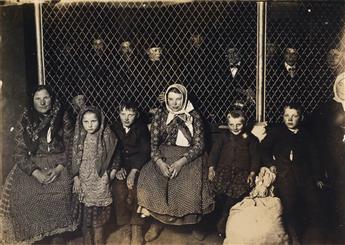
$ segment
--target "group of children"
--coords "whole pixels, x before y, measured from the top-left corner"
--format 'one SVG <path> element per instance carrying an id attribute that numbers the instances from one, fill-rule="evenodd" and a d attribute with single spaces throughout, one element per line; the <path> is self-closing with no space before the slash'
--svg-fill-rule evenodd
<path id="1" fill-rule="evenodd" d="M 136 211 L 137 207 L 136 194 L 136 190 L 135 186 L 140 168 L 150 159 L 150 138 L 148 129 L 146 125 L 138 119 L 139 115 L 137 106 L 131 102 L 125 102 L 120 105 L 119 110 L 120 122 L 117 122 L 112 125 L 106 125 L 104 121 L 104 115 L 98 108 L 87 106 L 82 106 L 76 121 L 73 143 L 72 166 L 72 173 L 74 177 L 73 192 L 76 193 L 81 204 L 79 210 L 79 214 L 81 218 L 81 229 L 83 234 L 84 244 L 102 244 L 104 241 L 104 233 L 103 226 L 110 218 L 113 200 L 112 195 L 116 198 L 114 203 L 116 220 L 118 225 L 127 226 L 124 229 L 127 236 L 125 244 L 142 244 L 142 228 L 143 220 Z"/>
<path id="2" fill-rule="evenodd" d="M 217 225 L 217 230 L 221 236 L 225 235 L 226 221 L 235 224 L 231 220 L 231 207 L 240 202 L 244 197 L 248 197 L 250 190 L 254 185 L 255 176 L 259 174 L 260 166 L 268 166 L 277 175 L 272 185 L 276 187 L 272 195 L 279 197 L 283 208 L 283 214 L 278 207 L 266 212 L 276 212 L 273 216 L 280 217 L 292 244 L 299 244 L 303 242 L 320 242 L 320 236 L 315 235 L 315 229 L 320 229 L 320 221 L 321 210 L 318 199 L 317 188 L 322 189 L 324 185 L 319 154 L 314 140 L 305 127 L 301 127 L 302 109 L 299 105 L 290 102 L 284 106 L 283 113 L 283 124 L 268 128 L 266 124 L 258 124 L 250 132 L 245 129 L 246 119 L 241 111 L 232 111 L 227 116 L 229 130 L 224 132 L 213 145 L 208 159 L 209 167 L 209 180 L 212 181 L 217 198 L 223 209 L 222 213 Z M 282 236 L 271 241 L 280 244 L 286 244 L 286 237 Z M 236 207 L 235 211 L 248 212 L 253 212 L 248 209 Z M 253 237 L 251 231 L 247 230 L 247 237 Z M 259 245 L 259 239 L 266 242 L 269 240 L 256 237 Z M 277 226 L 271 231 L 281 229 Z"/>
<path id="3" fill-rule="evenodd" d="M 143 244 L 142 226 L 144 222 L 137 212 L 137 205 L 136 182 L 141 168 L 150 158 L 150 135 L 147 125 L 140 119 L 137 106 L 131 102 L 120 104 L 119 111 L 120 121 L 109 126 L 104 123 L 104 116 L 98 108 L 83 106 L 76 121 L 73 144 L 72 171 L 74 178 L 73 191 L 78 195 L 81 206 L 82 227 L 84 240 L 88 243 L 87 239 L 92 240 L 97 244 L 104 240 L 102 227 L 110 217 L 110 209 L 114 196 L 115 217 L 118 225 L 123 225 L 127 244 Z M 262 132 L 257 138 L 250 132 L 246 130 L 246 118 L 242 110 L 233 110 L 227 116 L 229 130 L 224 131 L 214 143 L 208 157 L 208 177 L 217 200 L 222 204 L 222 213 L 217 225 L 217 229 L 220 236 L 225 236 L 225 227 L 228 217 L 230 208 L 246 196 L 254 185 L 255 177 L 259 171 L 260 165 L 274 166 L 277 172 L 277 188 L 286 211 L 285 220 L 292 240 L 299 241 L 295 229 L 296 215 L 294 210 L 300 197 L 304 198 L 312 210 L 315 195 L 312 180 L 317 172 L 317 156 L 309 135 L 299 128 L 299 124 L 301 117 L 301 110 L 297 105 L 289 104 L 284 109 L 284 123 L 282 127 L 269 132 L 267 137 L 262 140 Z M 315 212 L 310 216 L 315 218 Z M 310 169 L 316 172 L 310 173 Z M 260 145 L 259 137 L 262 141 Z"/>

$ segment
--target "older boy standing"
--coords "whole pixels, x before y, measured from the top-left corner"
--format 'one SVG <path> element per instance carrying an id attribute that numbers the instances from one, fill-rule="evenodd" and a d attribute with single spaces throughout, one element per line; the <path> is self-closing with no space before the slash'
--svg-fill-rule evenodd
<path id="1" fill-rule="evenodd" d="M 119 112 L 120 122 L 113 123 L 112 128 L 116 135 L 119 141 L 119 149 L 122 158 L 120 167 L 117 172 L 113 187 L 114 204 L 116 216 L 117 224 L 123 226 L 123 230 L 125 234 L 125 239 L 124 244 L 129 244 L 135 245 L 143 243 L 142 228 L 143 220 L 136 211 L 137 207 L 136 182 L 141 168 L 150 158 L 150 135 L 146 124 L 142 122 L 139 116 L 138 107 L 132 102 L 124 102 L 119 107 Z"/>
<path id="2" fill-rule="evenodd" d="M 284 124 L 268 130 L 267 135 L 262 141 L 263 163 L 270 166 L 275 166 L 277 170 L 277 174 L 276 187 L 284 209 L 284 217 L 291 240 L 293 244 L 299 244 L 302 238 L 297 225 L 307 221 L 307 226 L 313 225 L 317 225 L 319 212 L 317 202 L 316 186 L 322 189 L 323 183 L 320 181 L 321 177 L 320 166 L 318 153 L 312 138 L 300 125 L 302 114 L 301 107 L 296 104 L 291 103 L 284 106 L 283 117 Z M 304 220 L 299 219 L 304 218 Z"/>

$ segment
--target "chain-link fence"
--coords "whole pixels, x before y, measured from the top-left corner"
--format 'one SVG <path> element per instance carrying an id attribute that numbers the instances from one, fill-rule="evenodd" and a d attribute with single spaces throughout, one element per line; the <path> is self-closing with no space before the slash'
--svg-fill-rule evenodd
<path id="1" fill-rule="evenodd" d="M 112 121 L 116 116 L 116 108 L 122 100 L 135 99 L 143 110 L 147 111 L 151 108 L 159 106 L 158 96 L 170 83 L 179 82 L 185 85 L 191 93 L 191 98 L 197 108 L 210 123 L 224 122 L 226 112 L 235 101 L 239 100 L 243 103 L 247 101 L 245 91 L 255 90 L 256 34 L 256 3 L 202 2 L 179 4 L 145 3 L 139 4 L 99 3 L 90 3 L 86 3 L 56 5 L 50 4 L 43 4 L 43 31 L 45 66 L 46 82 L 67 99 L 79 93 L 85 93 L 91 102 L 100 106 Z M 228 63 L 234 56 L 240 56 L 240 66 L 233 79 Z M 147 52 L 150 47 L 159 47 L 162 53 L 158 60 L 151 61 Z M 255 116 L 255 105 L 246 109 L 250 116 Z"/>
<path id="2" fill-rule="evenodd" d="M 321 103 L 325 102 L 332 94 L 332 84 L 338 71 L 343 69 L 335 66 L 333 71 L 327 61 L 330 49 L 336 49 L 343 53 L 344 49 L 345 39 L 343 36 L 343 29 L 345 26 L 345 2 L 332 3 L 322 2 L 307 2 L 303 1 L 302 3 L 271 3 L 268 5 L 267 30 L 267 41 L 268 45 L 266 91 L 266 116 L 269 121 L 277 121 L 281 120 L 282 108 L 285 102 L 293 102 L 301 104 L 306 112 L 310 113 Z M 293 52 L 297 52 L 298 58 L 295 64 L 295 70 L 290 73 L 288 65 L 285 65 L 285 56 L 287 48 Z M 338 62 L 337 66 L 343 66 L 345 63 Z"/>
<path id="3" fill-rule="evenodd" d="M 215 124 L 225 123 L 225 114 L 236 101 L 245 104 L 245 109 L 249 117 L 254 118 L 255 112 L 256 46 L 256 2 L 200 1 L 178 4 L 157 2 L 143 3 L 95 3 L 43 4 L 43 37 L 45 72 L 45 80 L 62 96 L 69 101 L 74 96 L 81 93 L 86 95 L 90 103 L 100 106 L 111 121 L 117 117 L 116 108 L 121 101 L 131 99 L 136 100 L 142 110 L 147 111 L 151 108 L 160 106 L 157 97 L 170 83 L 179 82 L 185 85 L 191 93 L 191 99 L 197 108 L 208 122 Z M 273 3 L 268 6 L 268 46 L 270 50 L 267 62 L 267 117 L 272 121 L 279 121 L 280 107 L 284 100 L 288 98 L 300 99 L 307 111 L 311 111 L 321 102 L 330 97 L 330 84 L 331 74 L 326 63 L 326 55 L 329 48 L 336 47 L 341 38 L 341 28 L 344 24 L 344 4 L 313 3 L 291 4 L 290 12 L 286 12 L 288 8 L 278 8 Z M 299 56 L 297 70 L 297 82 L 284 77 L 284 69 L 283 52 L 288 47 L 297 49 Z"/>

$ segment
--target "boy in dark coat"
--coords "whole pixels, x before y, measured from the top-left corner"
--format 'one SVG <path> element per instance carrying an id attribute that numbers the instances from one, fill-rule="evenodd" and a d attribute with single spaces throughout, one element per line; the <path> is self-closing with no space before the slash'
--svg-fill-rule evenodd
<path id="1" fill-rule="evenodd" d="M 262 141 L 263 164 L 276 167 L 277 173 L 276 185 L 278 194 L 282 202 L 284 210 L 284 220 L 287 226 L 288 232 L 293 244 L 299 244 L 301 238 L 296 229 L 296 225 L 306 221 L 311 224 L 316 225 L 318 213 L 317 201 L 316 186 L 322 187 L 323 183 L 320 181 L 321 177 L 319 159 L 318 153 L 315 146 L 312 138 L 305 129 L 300 127 L 300 123 L 302 116 L 301 107 L 293 103 L 285 105 L 283 117 L 284 124 L 268 130 L 267 135 Z M 305 218 L 305 220 L 297 220 L 300 218 Z"/>
<path id="2" fill-rule="evenodd" d="M 137 205 L 136 182 L 141 168 L 150 158 L 150 134 L 146 124 L 140 119 L 137 106 L 131 102 L 125 102 L 120 105 L 119 110 L 120 122 L 113 123 L 112 128 L 118 139 L 118 149 L 121 154 L 121 164 L 116 176 L 113 186 L 114 205 L 115 209 L 117 224 L 124 226 L 123 228 L 126 238 L 125 244 L 129 244 L 129 239 L 131 244 L 143 244 L 142 229 L 143 220 L 136 211 L 138 205 Z"/>

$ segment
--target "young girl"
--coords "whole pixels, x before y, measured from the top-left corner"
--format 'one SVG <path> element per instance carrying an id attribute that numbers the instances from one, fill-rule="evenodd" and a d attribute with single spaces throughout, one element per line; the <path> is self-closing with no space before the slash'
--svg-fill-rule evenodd
<path id="1" fill-rule="evenodd" d="M 117 139 L 108 126 L 104 125 L 104 116 L 99 109 L 92 107 L 85 107 L 79 114 L 75 129 L 75 134 L 73 144 L 72 172 L 74 177 L 74 182 L 73 191 L 78 194 L 82 216 L 81 222 L 84 244 L 104 244 L 103 231 L 103 225 L 109 220 L 112 201 L 111 191 L 109 185 L 110 180 L 114 179 L 116 171 L 115 166 L 117 165 L 118 159 L 115 149 L 117 143 Z M 110 175 L 107 173 L 111 169 Z"/>
<path id="2" fill-rule="evenodd" d="M 220 236 L 224 236 L 226 222 L 230 208 L 242 198 L 248 191 L 249 187 L 253 186 L 255 173 L 258 171 L 259 165 L 259 160 L 258 141 L 252 134 L 245 132 L 244 128 L 246 119 L 243 112 L 239 110 L 233 110 L 227 116 L 229 131 L 224 132 L 213 146 L 210 153 L 208 161 L 209 165 L 209 172 L 208 176 L 209 180 L 213 182 L 214 190 L 217 196 L 222 199 L 223 207 L 222 215 L 217 225 L 217 229 Z"/>

